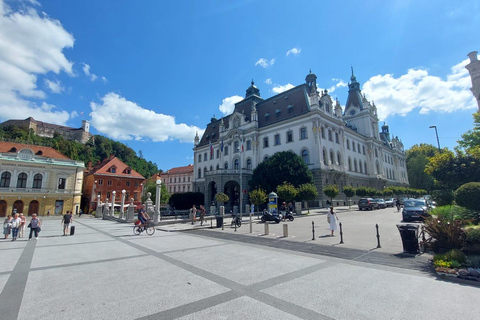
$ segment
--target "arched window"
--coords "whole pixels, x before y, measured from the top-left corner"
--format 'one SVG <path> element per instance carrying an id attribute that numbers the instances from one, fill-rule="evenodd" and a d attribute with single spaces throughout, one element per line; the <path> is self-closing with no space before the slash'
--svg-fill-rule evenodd
<path id="1" fill-rule="evenodd" d="M 269 156 L 267 155 L 265 156 L 263 161 L 267 161 L 269 158 Z"/>
<path id="2" fill-rule="evenodd" d="M 213 171 L 213 166 L 211 164 L 209 171 Z M 184 180 L 184 182 L 185 182 L 185 181 Z"/>
<path id="3" fill-rule="evenodd" d="M 17 188 L 26 188 L 27 176 L 27 174 L 25 173 L 20 173 L 18 176 L 17 184 Z"/>
<path id="4" fill-rule="evenodd" d="M 333 151 L 331 149 L 330 154 L 330 162 L 331 164 L 335 164 L 335 160 Z"/>
<path id="5" fill-rule="evenodd" d="M 34 175 L 33 188 L 34 189 L 41 189 L 42 183 L 42 175 L 38 173 Z"/>
<path id="6" fill-rule="evenodd" d="M 342 165 L 342 158 L 340 152 L 337 152 L 337 161 L 338 165 Z"/>
<path id="7" fill-rule="evenodd" d="M 348 161 L 348 170 L 351 171 L 352 171 L 352 168 L 351 159 L 349 156 Z"/>
<path id="8" fill-rule="evenodd" d="M 247 168 L 248 170 L 252 170 L 252 163 L 251 159 L 247 159 Z"/>
<path id="9" fill-rule="evenodd" d="M 201 170 L 199 167 L 198 172 L 198 177 L 200 180 L 201 176 Z"/>
<path id="10" fill-rule="evenodd" d="M 305 164 L 309 164 L 309 157 L 308 150 L 304 149 L 301 154 L 301 156 Z"/>
<path id="11" fill-rule="evenodd" d="M 4 188 L 8 188 L 10 185 L 11 176 L 10 172 L 3 172 L 1 176 L 0 185 L 0 187 Z"/>
<path id="12" fill-rule="evenodd" d="M 239 148 L 239 141 L 235 141 L 234 144 L 234 152 L 236 153 L 240 151 Z"/>
<path id="13" fill-rule="evenodd" d="M 323 151 L 323 159 L 324 165 L 327 165 L 328 162 L 326 150 L 324 148 Z"/>
<path id="14" fill-rule="evenodd" d="M 240 169 L 239 162 L 238 158 L 237 160 L 236 158 L 234 161 L 234 169 L 236 170 Z"/>
<path id="15" fill-rule="evenodd" d="M 28 216 L 30 216 L 34 213 L 38 214 L 39 212 L 39 202 L 35 200 L 34 200 L 30 202 L 28 212 Z"/>
<path id="16" fill-rule="evenodd" d="M 220 168 L 219 164 L 216 165 L 216 170 L 219 170 Z"/>
<path id="17" fill-rule="evenodd" d="M 354 159 L 354 171 L 357 172 L 358 170 L 357 165 L 357 161 L 358 160 Z"/>
<path id="18" fill-rule="evenodd" d="M 224 169 L 228 169 L 228 162 L 225 162 L 224 167 Z"/>
<path id="19" fill-rule="evenodd" d="M 360 159 L 359 161 L 359 172 L 362 173 L 363 173 L 362 161 Z"/>
<path id="20" fill-rule="evenodd" d="M 203 171 L 203 175 L 205 178 L 206 175 L 207 169 L 208 168 L 204 167 Z"/>

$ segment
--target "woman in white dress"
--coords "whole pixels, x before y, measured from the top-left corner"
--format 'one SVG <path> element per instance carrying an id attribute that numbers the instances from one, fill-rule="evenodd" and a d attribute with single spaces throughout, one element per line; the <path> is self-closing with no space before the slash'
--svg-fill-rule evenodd
<path id="1" fill-rule="evenodd" d="M 327 214 L 327 221 L 329 224 L 329 228 L 331 231 L 331 236 L 334 236 L 334 231 L 337 230 L 337 222 L 338 218 L 334 210 L 332 205 L 330 208 L 330 210 Z"/>

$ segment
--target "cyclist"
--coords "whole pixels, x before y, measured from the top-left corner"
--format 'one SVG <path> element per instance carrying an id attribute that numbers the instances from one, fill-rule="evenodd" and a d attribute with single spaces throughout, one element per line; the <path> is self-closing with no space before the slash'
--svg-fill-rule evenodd
<path id="1" fill-rule="evenodd" d="M 396 204 L 397 212 L 400 211 L 400 205 L 401 207 L 400 200 L 398 199 L 396 199 Z"/>
<path id="2" fill-rule="evenodd" d="M 147 223 L 149 218 L 150 218 L 146 211 L 145 206 L 146 205 L 142 205 L 138 212 L 138 219 L 141 221 L 140 228 L 144 228 L 140 230 L 144 230 L 146 227 L 146 223 Z"/>

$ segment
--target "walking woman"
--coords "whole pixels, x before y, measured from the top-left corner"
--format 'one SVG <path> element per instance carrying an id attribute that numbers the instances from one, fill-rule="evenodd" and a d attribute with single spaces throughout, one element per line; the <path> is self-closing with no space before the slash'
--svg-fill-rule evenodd
<path id="1" fill-rule="evenodd" d="M 203 225 L 205 213 L 205 209 L 203 205 L 200 205 L 199 213 L 200 215 L 200 219 L 201 225 Z"/>
<path id="2" fill-rule="evenodd" d="M 331 236 L 334 236 L 334 231 L 337 230 L 337 222 L 338 218 L 334 210 L 332 205 L 330 208 L 330 210 L 327 214 L 327 221 L 329 224 L 329 228 L 331 231 Z"/>
<path id="3" fill-rule="evenodd" d="M 15 213 L 12 222 L 12 241 L 16 241 L 17 239 L 18 233 L 20 226 L 21 220 L 18 213 Z"/>
<path id="4" fill-rule="evenodd" d="M 32 237 L 33 231 L 35 234 L 35 239 L 38 239 L 38 234 L 41 229 L 41 221 L 37 218 L 37 214 L 33 213 L 35 214 L 32 214 L 32 218 L 29 225 L 28 226 L 30 227 L 29 240 L 30 241 Z"/>
<path id="5" fill-rule="evenodd" d="M 191 210 L 192 210 L 192 216 L 193 222 L 196 222 L 196 218 L 197 210 L 195 206 L 194 204 Z"/>

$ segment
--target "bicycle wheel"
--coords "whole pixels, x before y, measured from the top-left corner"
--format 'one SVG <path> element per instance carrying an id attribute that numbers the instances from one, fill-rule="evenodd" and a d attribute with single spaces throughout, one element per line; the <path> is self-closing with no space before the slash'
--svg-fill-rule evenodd
<path id="1" fill-rule="evenodd" d="M 133 230 L 134 235 L 140 235 L 141 231 L 140 227 L 139 226 L 135 226 L 134 225 Z"/>
<path id="2" fill-rule="evenodd" d="M 148 228 L 147 226 L 146 233 L 151 236 L 152 235 L 154 234 L 156 229 L 155 228 L 154 226 L 149 226 Z"/>
<path id="3" fill-rule="evenodd" d="M 238 227 L 241 227 L 242 221 L 241 219 L 237 219 L 236 223 Z"/>

